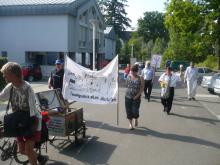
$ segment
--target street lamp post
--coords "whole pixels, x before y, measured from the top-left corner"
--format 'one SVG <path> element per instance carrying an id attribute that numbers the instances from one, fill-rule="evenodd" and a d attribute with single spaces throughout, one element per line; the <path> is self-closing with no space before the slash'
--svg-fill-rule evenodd
<path id="1" fill-rule="evenodd" d="M 131 47 L 131 58 L 135 57 L 133 56 L 133 52 L 134 44 L 132 42 Z"/>
<path id="2" fill-rule="evenodd" d="M 96 54 L 95 50 L 95 46 L 96 42 L 95 44 L 96 40 L 95 42 L 96 36 L 96 26 L 98 22 L 96 19 L 91 19 L 90 22 L 92 24 L 93 28 L 93 70 L 95 70 L 95 52 Z"/>

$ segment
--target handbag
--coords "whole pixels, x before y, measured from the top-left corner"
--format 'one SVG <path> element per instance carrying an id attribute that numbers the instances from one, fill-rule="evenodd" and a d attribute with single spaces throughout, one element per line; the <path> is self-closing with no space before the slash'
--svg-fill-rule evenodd
<path id="1" fill-rule="evenodd" d="M 168 99 L 170 95 L 170 89 L 171 75 L 168 82 L 168 83 L 166 87 L 162 87 L 161 90 L 161 98 L 164 99 Z"/>
<path id="2" fill-rule="evenodd" d="M 21 137 L 19 136 L 31 137 L 34 135 L 35 131 L 35 116 L 31 117 L 30 118 L 30 114 L 29 110 L 28 112 L 20 110 L 17 111 L 9 114 L 8 115 L 9 105 L 11 101 L 12 95 L 13 86 L 10 91 L 10 95 L 7 107 L 6 108 L 6 113 L 4 117 L 4 125 L 3 123 L 4 129 L 4 136 L 7 137 Z"/>

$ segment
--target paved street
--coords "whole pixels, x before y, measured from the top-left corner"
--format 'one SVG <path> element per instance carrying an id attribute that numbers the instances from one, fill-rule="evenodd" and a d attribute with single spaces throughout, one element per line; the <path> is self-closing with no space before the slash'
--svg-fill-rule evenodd
<path id="1" fill-rule="evenodd" d="M 87 130 L 85 139 L 81 141 L 77 146 L 72 139 L 72 143 L 62 140 L 56 140 L 53 145 L 48 144 L 48 154 L 51 160 L 46 164 L 50 165 L 54 164 L 61 165 L 82 165 L 86 164 L 93 165 L 99 164 L 120 165 L 209 165 L 220 165 L 220 118 L 219 120 L 220 112 L 219 106 L 220 101 L 220 97 L 214 95 L 210 95 L 204 88 L 198 87 L 196 101 L 188 101 L 186 98 L 186 89 L 182 87 L 178 87 L 175 91 L 175 98 L 170 116 L 162 111 L 162 106 L 160 102 L 159 93 L 160 89 L 159 84 L 155 81 L 150 103 L 142 97 L 139 125 L 135 130 L 128 130 L 128 122 L 126 118 L 124 103 L 124 95 L 125 89 L 121 83 L 119 91 L 119 125 L 117 125 L 117 105 L 96 105 L 76 103 L 74 107 L 84 107 L 84 117 L 86 121 Z M 46 82 L 38 82 L 32 84 L 34 88 L 35 92 L 45 90 L 47 90 Z M 1 165 L 6 165 L 11 162 L 0 162 Z M 1 105 L 1 111 L 5 110 Z M 14 161 L 10 164 L 16 164 Z"/>

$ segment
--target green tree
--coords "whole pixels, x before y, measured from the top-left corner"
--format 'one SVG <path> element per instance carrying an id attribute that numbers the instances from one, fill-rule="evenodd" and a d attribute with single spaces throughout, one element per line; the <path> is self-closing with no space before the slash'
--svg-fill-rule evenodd
<path id="1" fill-rule="evenodd" d="M 123 64 L 127 63 L 130 63 L 130 57 L 131 49 L 129 45 L 128 46 L 128 42 L 127 42 L 125 43 L 124 43 L 122 48 L 120 49 L 119 58 L 119 63 L 125 63 Z"/>
<path id="2" fill-rule="evenodd" d="M 98 0 L 98 3 L 102 12 L 102 13 L 104 16 L 106 24 L 114 27 L 116 33 L 120 38 L 121 36 L 121 32 L 125 30 L 128 27 L 130 27 L 130 23 L 131 21 L 127 16 L 127 14 L 125 10 L 126 5 L 127 1 L 128 0 Z"/>
<path id="3" fill-rule="evenodd" d="M 166 41 L 164 39 L 158 38 L 157 38 L 152 49 L 152 53 L 155 54 L 161 54 L 162 55 L 165 49 L 166 45 Z"/>
<path id="4" fill-rule="evenodd" d="M 158 11 L 154 11 L 152 12 L 146 12 L 144 13 L 144 17 L 138 20 L 138 32 L 139 36 L 143 36 L 144 40 L 146 43 L 151 40 L 153 40 L 153 42 L 158 38 L 163 38 L 166 40 L 168 40 L 168 33 L 164 25 L 164 14 L 162 13 L 156 12 Z"/>
<path id="5" fill-rule="evenodd" d="M 199 5 L 203 7 L 203 15 L 205 20 L 205 24 L 202 30 L 204 36 L 206 40 L 212 43 L 212 46 L 215 50 L 213 54 L 216 54 L 218 58 L 218 68 L 220 71 L 220 38 L 219 40 L 220 32 L 220 1 L 218 0 L 200 0 L 199 3 Z"/>
<path id="6" fill-rule="evenodd" d="M 187 60 L 191 61 L 198 62 L 205 60 L 208 54 L 210 54 L 210 47 L 212 47 L 208 41 L 204 39 L 203 33 L 202 33 L 201 29 L 203 29 L 205 22 L 204 18 L 202 14 L 202 7 L 192 0 L 171 0 L 167 7 L 167 10 L 165 14 L 165 24 L 169 32 L 169 37 L 170 39 L 167 50 L 165 52 L 165 58 L 170 57 L 168 58 L 174 59 Z"/>

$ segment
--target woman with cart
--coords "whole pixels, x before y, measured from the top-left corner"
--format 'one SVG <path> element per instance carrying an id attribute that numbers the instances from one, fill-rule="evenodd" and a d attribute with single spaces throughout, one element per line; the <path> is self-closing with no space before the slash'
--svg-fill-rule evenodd
<path id="1" fill-rule="evenodd" d="M 4 78 L 8 84 L 6 86 L 0 93 L 0 100 L 8 100 L 11 104 L 13 113 L 17 111 L 24 111 L 28 113 L 29 113 L 30 117 L 34 117 L 35 121 L 34 124 L 34 135 L 32 136 L 21 136 L 17 137 L 17 140 L 19 149 L 19 153 L 27 155 L 28 158 L 31 165 L 37 165 L 37 160 L 38 158 L 36 152 L 34 151 L 34 147 L 36 142 L 40 141 L 41 133 L 41 115 L 39 111 L 37 109 L 35 102 L 35 95 L 33 90 L 29 83 L 23 80 L 21 68 L 19 64 L 12 62 L 8 62 L 1 68 L 1 72 L 2 72 Z M 39 163 L 43 165 L 46 160 L 41 158 Z"/>

